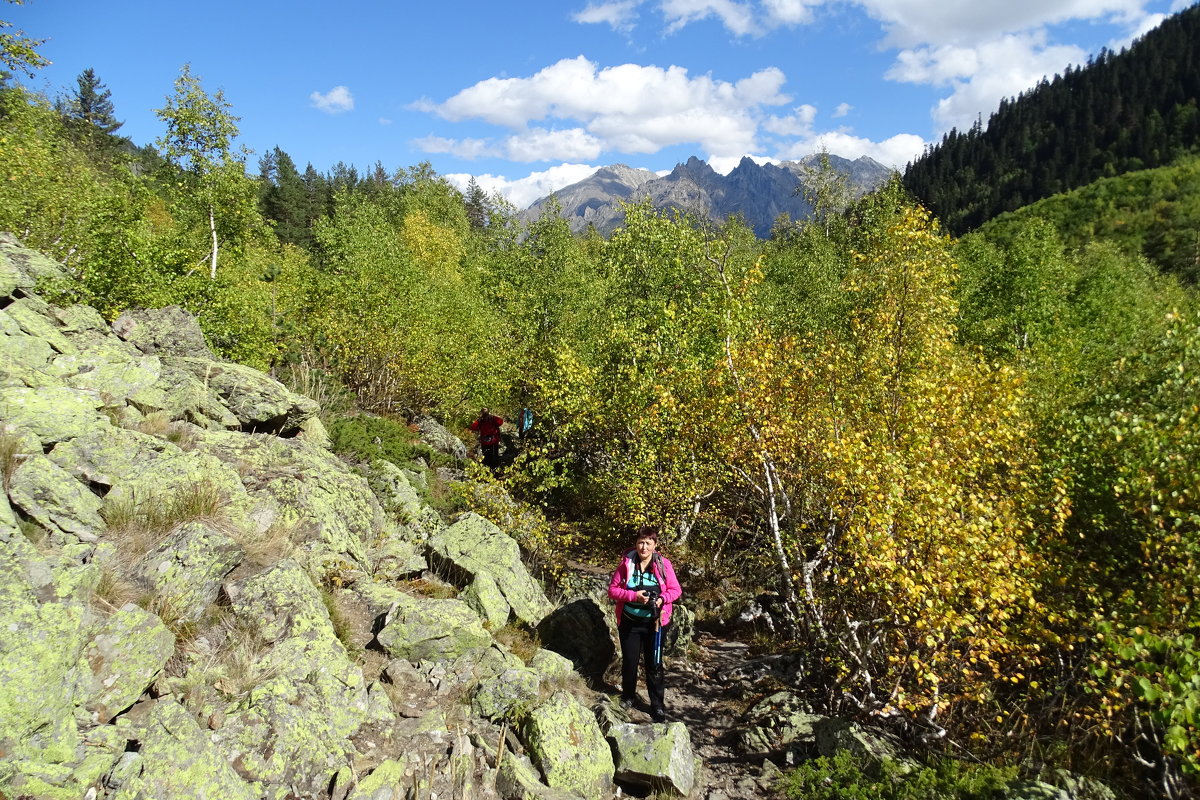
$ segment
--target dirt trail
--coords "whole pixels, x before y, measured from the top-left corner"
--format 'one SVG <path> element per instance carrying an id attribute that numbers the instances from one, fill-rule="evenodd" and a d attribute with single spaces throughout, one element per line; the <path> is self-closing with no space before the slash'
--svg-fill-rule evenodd
<path id="1" fill-rule="evenodd" d="M 774 782 L 777 772 L 772 766 L 765 770 L 762 759 L 748 759 L 737 751 L 737 738 L 750 682 L 766 668 L 765 659 L 750 658 L 748 644 L 698 632 L 687 659 L 667 657 L 666 696 L 669 720 L 686 723 L 696 756 L 703 762 L 700 786 L 693 800 L 771 800 L 782 796 L 775 791 Z M 648 721 L 649 717 L 643 709 L 633 713 L 634 721 Z"/>

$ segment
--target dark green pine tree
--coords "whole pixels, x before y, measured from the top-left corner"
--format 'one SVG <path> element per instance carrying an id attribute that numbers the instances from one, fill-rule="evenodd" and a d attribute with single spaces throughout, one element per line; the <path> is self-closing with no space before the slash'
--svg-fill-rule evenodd
<path id="1" fill-rule="evenodd" d="M 77 76 L 77 88 L 71 96 L 58 102 L 58 108 L 77 140 L 96 151 L 113 151 L 124 143 L 123 139 L 114 134 L 124 123 L 117 120 L 111 98 L 112 93 L 96 75 L 90 66 Z"/>
<path id="2" fill-rule="evenodd" d="M 265 218 L 273 222 L 278 239 L 282 242 L 296 245 L 308 249 L 312 244 L 311 223 L 315 215 L 311 205 L 308 190 L 290 155 L 277 146 L 272 151 L 260 159 L 260 207 Z"/>
<path id="3" fill-rule="evenodd" d="M 470 224 L 473 229 L 480 230 L 487 226 L 490 216 L 490 203 L 486 194 L 479 186 L 474 177 L 471 177 L 464 198 L 466 213 Z"/>

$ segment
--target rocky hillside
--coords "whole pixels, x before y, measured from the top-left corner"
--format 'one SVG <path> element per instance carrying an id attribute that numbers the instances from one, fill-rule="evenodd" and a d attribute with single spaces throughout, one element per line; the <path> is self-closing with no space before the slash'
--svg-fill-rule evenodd
<path id="1" fill-rule="evenodd" d="M 521 215 L 524 222 L 538 219 L 550 206 L 551 198 L 556 199 L 573 232 L 581 232 L 590 225 L 603 235 L 608 235 L 623 222 L 620 201 L 635 201 L 647 198 L 658 209 L 679 209 L 717 223 L 739 213 L 759 237 L 766 238 L 777 219 L 784 214 L 795 220 L 811 217 L 812 207 L 801 188 L 811 184 L 820 164 L 821 156 L 811 155 L 800 160 L 761 165 L 746 157 L 729 175 L 720 175 L 705 162 L 694 157 L 661 178 L 650 172 L 619 165 L 603 168 L 588 178 L 535 202 Z M 833 170 L 844 177 L 851 194 L 856 197 L 875 189 L 887 180 L 893 171 L 866 156 L 850 160 L 829 154 L 828 159 Z"/>
<path id="2" fill-rule="evenodd" d="M 617 785 L 688 794 L 697 769 L 684 724 L 635 724 L 586 687 L 577 670 L 600 642 L 610 648 L 606 613 L 582 600 L 557 610 L 523 565 L 516 541 L 491 522 L 470 513 L 446 521 L 422 499 L 429 481 L 461 479 L 453 468 L 435 476 L 424 463 L 349 465 L 331 453 L 315 405 L 262 373 L 214 358 L 193 320 L 177 309 L 125 315 L 110 326 L 88 306 L 54 307 L 37 294 L 40 280 L 61 277 L 56 264 L 0 236 L 0 445 L 5 493 L 0 494 L 0 796 L 38 798 L 513 798 L 608 798 Z"/>

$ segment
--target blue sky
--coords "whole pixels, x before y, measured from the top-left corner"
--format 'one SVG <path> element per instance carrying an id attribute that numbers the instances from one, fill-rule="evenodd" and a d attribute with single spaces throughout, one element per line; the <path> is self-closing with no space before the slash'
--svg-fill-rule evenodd
<path id="1" fill-rule="evenodd" d="M 90 66 L 111 91 L 123 133 L 142 145 L 163 132 L 156 114 L 185 62 L 210 93 L 220 88 L 240 118 L 241 142 L 254 151 L 247 166 L 257 173 L 257 157 L 278 144 L 300 165 L 327 171 L 340 161 L 365 169 L 380 160 L 390 171 L 428 160 L 438 172 L 464 186 L 469 175 L 521 206 L 613 162 L 664 172 L 693 154 L 728 172 L 746 154 L 760 161 L 796 158 L 822 149 L 850 158 L 867 155 L 898 169 L 953 126 L 965 127 L 994 110 L 998 103 L 1104 48 L 1119 48 L 1194 0 L 588 0 L 519 3 L 262 0 L 183 2 L 172 0 L 28 0 L 24 6 L 0 4 L 0 16 L 44 43 L 40 51 L 54 63 L 23 82 L 52 96 L 69 92 L 79 72 Z"/>

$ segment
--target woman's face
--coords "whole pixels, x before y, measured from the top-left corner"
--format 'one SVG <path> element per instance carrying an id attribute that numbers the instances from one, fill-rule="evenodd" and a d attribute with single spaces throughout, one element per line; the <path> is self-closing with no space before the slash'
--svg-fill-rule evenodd
<path id="1" fill-rule="evenodd" d="M 640 557 L 644 559 L 650 556 L 655 552 L 657 545 L 656 540 L 648 537 L 642 537 L 637 540 L 635 544 L 636 549 Z"/>

